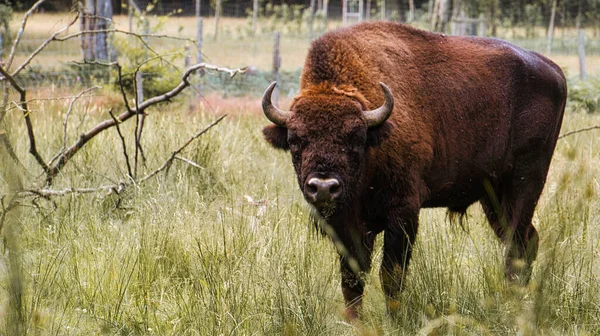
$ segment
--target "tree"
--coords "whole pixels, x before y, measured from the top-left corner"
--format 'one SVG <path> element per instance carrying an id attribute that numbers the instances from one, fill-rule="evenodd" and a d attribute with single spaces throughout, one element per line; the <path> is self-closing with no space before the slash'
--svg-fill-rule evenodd
<path id="1" fill-rule="evenodd" d="M 109 61 L 110 51 L 106 31 L 111 25 L 113 15 L 112 0 L 85 0 L 80 19 L 81 31 L 95 31 L 94 33 L 81 35 L 81 46 L 84 61 Z"/>

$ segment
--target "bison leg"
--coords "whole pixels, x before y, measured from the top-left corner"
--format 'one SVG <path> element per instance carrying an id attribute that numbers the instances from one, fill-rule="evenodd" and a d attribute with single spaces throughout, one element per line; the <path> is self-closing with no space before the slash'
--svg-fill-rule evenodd
<path id="1" fill-rule="evenodd" d="M 363 275 L 369 272 L 371 267 L 371 256 L 376 233 L 368 232 L 362 232 L 349 230 L 339 237 L 344 248 L 340 250 L 341 285 L 346 307 L 346 314 L 349 319 L 356 319 L 362 304 L 362 297 L 364 290 L 364 284 Z"/>
<path id="2" fill-rule="evenodd" d="M 515 179 L 508 183 L 508 187 L 495 188 L 493 193 L 481 201 L 482 206 L 490 224 L 497 236 L 507 245 L 507 249 L 505 261 L 506 265 L 506 274 L 509 280 L 526 286 L 531 276 L 531 266 L 537 255 L 539 239 L 537 231 L 532 223 L 532 218 L 545 181 L 545 174 L 536 178 L 531 175 L 524 179 L 522 174 L 517 173 Z"/>
<path id="3" fill-rule="evenodd" d="M 384 252 L 380 275 L 383 291 L 386 296 L 388 313 L 393 314 L 400 308 L 400 303 L 397 298 L 403 287 L 406 276 L 406 271 L 410 261 L 418 227 L 418 211 L 414 211 L 403 210 L 390 212 L 390 217 L 384 235 Z"/>

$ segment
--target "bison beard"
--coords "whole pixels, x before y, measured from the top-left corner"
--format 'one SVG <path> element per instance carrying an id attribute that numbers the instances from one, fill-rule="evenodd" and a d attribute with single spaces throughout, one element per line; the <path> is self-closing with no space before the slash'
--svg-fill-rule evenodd
<path id="1" fill-rule="evenodd" d="M 265 139 L 275 147 L 290 151 L 301 191 L 326 223 L 325 232 L 339 243 L 342 289 L 349 317 L 356 317 L 361 304 L 364 285 L 361 274 L 370 270 L 373 243 L 377 233 L 384 233 L 383 259 L 380 277 L 390 313 L 399 307 L 398 296 L 403 285 L 418 227 L 419 210 L 428 207 L 442 207 L 463 212 L 474 202 L 480 203 L 494 232 L 507 245 L 506 273 L 509 280 L 522 284 L 528 283 L 538 246 L 538 233 L 530 221 L 543 188 L 561 125 L 566 98 L 565 78 L 559 67 L 545 57 L 501 40 L 471 37 L 452 37 L 421 31 L 401 24 L 379 22 L 362 24 L 328 33 L 312 43 L 301 75 L 301 91 L 293 100 L 290 111 L 279 110 L 270 103 L 275 82 L 267 89 L 263 98 L 263 112 L 273 124 L 264 128 Z"/>

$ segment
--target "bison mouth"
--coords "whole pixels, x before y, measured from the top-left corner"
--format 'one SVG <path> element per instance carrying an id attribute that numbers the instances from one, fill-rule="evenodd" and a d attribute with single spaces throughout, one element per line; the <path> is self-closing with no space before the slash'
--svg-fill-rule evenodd
<path id="1" fill-rule="evenodd" d="M 316 203 L 312 203 L 312 204 L 318 212 L 321 217 L 325 219 L 329 218 L 334 215 L 334 214 L 336 210 L 337 206 L 336 202 L 332 201 L 328 201 L 330 202 Z"/>

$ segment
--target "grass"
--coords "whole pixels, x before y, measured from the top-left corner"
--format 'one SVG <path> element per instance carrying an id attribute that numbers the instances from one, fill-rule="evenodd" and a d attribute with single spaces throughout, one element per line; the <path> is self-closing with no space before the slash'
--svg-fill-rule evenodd
<path id="1" fill-rule="evenodd" d="M 351 325 L 344 320 L 336 253 L 328 239 L 317 234 L 310 223 L 308 211 L 297 187 L 288 155 L 271 149 L 261 137 L 260 128 L 266 124 L 256 100 L 251 113 L 241 113 L 233 104 L 218 112 L 232 115 L 202 137 L 183 155 L 201 165 L 201 170 L 178 161 L 168 174 L 117 195 L 103 193 L 23 203 L 18 221 L 12 223 L 20 229 L 18 244 L 22 252 L 23 326 L 30 334 L 70 334 L 244 335 L 259 334 L 309 335 L 373 335 L 377 334 L 528 335 L 600 334 L 600 303 L 599 214 L 600 139 L 594 131 L 575 135 L 559 141 L 545 191 L 534 219 L 542 238 L 531 284 L 525 288 L 511 287 L 503 278 L 503 249 L 490 231 L 477 204 L 471 208 L 465 230 L 448 222 L 444 210 L 424 210 L 421 215 L 421 226 L 400 313 L 393 320 L 387 317 L 376 269 L 368 276 L 363 319 Z M 148 153 L 147 170 L 159 165 L 173 149 L 217 116 L 205 104 L 192 113 L 183 105 L 152 111 L 143 140 Z M 121 149 L 115 130 L 110 130 L 91 142 L 61 174 L 56 187 L 93 186 L 125 179 Z M 48 157 L 61 146 L 62 137 L 62 116 L 69 102 L 39 101 L 33 107 L 42 155 Z M 7 124 L 15 149 L 29 173 L 21 175 L 29 182 L 40 172 L 29 155 L 23 126 L 17 113 L 9 113 Z M 82 130 L 107 117 L 102 105 L 79 103 L 73 113 L 73 136 L 80 119 Z M 600 122 L 598 116 L 572 112 L 565 115 L 564 132 Z M 1 272 L 0 317 L 10 314 L 8 272 Z M 378 241 L 375 253 L 376 266 L 380 263 L 382 243 Z M 1 324 L 0 334 L 10 334 L 10 323 Z M 0 258 L 0 267 L 7 271 L 8 254 Z M 123 132 L 132 134 L 131 124 L 123 124 Z M 90 99 L 111 102 L 110 98 L 95 97 Z M 60 96 L 56 91 L 45 94 Z"/>

